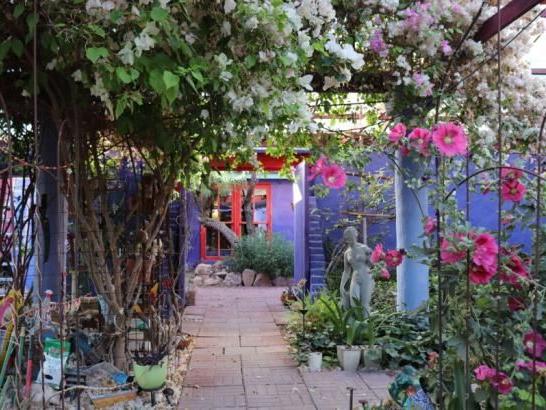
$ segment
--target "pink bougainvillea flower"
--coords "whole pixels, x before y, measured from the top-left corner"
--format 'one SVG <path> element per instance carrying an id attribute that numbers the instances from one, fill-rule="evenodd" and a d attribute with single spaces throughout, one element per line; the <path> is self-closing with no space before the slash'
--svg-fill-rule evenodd
<path id="1" fill-rule="evenodd" d="M 381 57 L 386 57 L 388 54 L 388 47 L 385 43 L 383 38 L 383 34 L 381 30 L 376 30 L 373 34 L 370 40 L 370 48 Z"/>
<path id="2" fill-rule="evenodd" d="M 518 202 L 523 199 L 526 192 L 526 188 L 524 184 L 523 184 L 517 180 L 506 180 L 502 185 L 501 192 L 503 200 L 507 201 Z"/>
<path id="3" fill-rule="evenodd" d="M 450 157 L 457 155 L 463 155 L 467 153 L 468 145 L 468 138 L 463 128 L 457 124 L 451 123 L 441 123 L 435 127 L 432 133 L 432 139 L 441 154 Z"/>
<path id="4" fill-rule="evenodd" d="M 413 148 L 417 150 L 420 154 L 426 156 L 430 155 L 429 149 L 431 138 L 431 134 L 428 129 L 420 128 L 414 128 L 408 136 L 409 140 L 409 145 Z"/>
<path id="5" fill-rule="evenodd" d="M 324 169 L 328 164 L 328 160 L 327 159 L 324 155 L 321 155 L 320 157 L 315 164 L 315 165 L 310 168 L 309 179 L 309 180 L 313 180 L 314 179 L 322 173 Z"/>
<path id="6" fill-rule="evenodd" d="M 520 178 L 524 175 L 523 171 L 514 167 L 503 167 L 501 170 L 501 176 L 503 179 L 510 180 L 516 180 Z"/>
<path id="7" fill-rule="evenodd" d="M 399 143 L 401 138 L 405 137 L 407 130 L 406 126 L 402 123 L 397 123 L 391 130 L 388 137 L 391 142 L 396 144 Z"/>
<path id="8" fill-rule="evenodd" d="M 508 296 L 507 301 L 508 307 L 511 312 L 515 312 L 517 311 L 524 310 L 526 306 L 523 299 L 521 297 L 513 296 Z"/>
<path id="9" fill-rule="evenodd" d="M 466 250 L 457 250 L 453 243 L 457 242 L 464 237 L 465 234 L 457 233 L 454 234 L 452 239 L 442 238 L 440 245 L 441 257 L 442 262 L 449 263 L 456 263 L 466 258 Z"/>
<path id="10" fill-rule="evenodd" d="M 389 280 L 391 276 L 388 270 L 384 268 L 380 271 L 380 278 L 384 280 Z"/>
<path id="11" fill-rule="evenodd" d="M 477 380 L 480 381 L 484 381 L 489 379 L 493 377 L 496 373 L 495 369 L 492 368 L 486 365 L 483 364 L 474 369 L 474 373 Z"/>
<path id="12" fill-rule="evenodd" d="M 385 261 L 388 267 L 395 267 L 399 266 L 402 262 L 403 261 L 404 253 L 402 250 L 389 250 L 388 252 L 387 250 L 385 257 Z"/>
<path id="13" fill-rule="evenodd" d="M 541 358 L 546 347 L 546 341 L 543 337 L 539 332 L 533 330 L 526 333 L 523 338 L 524 350 L 526 353 L 537 358 Z"/>
<path id="14" fill-rule="evenodd" d="M 328 187 L 333 189 L 337 189 L 341 188 L 345 186 L 347 177 L 345 172 L 343 168 L 336 164 L 332 164 L 327 166 L 322 170 L 321 174 L 324 184 Z"/>
<path id="15" fill-rule="evenodd" d="M 440 48 L 442 52 L 445 56 L 449 56 L 453 53 L 453 49 L 452 48 L 447 40 L 443 40 L 440 45 Z"/>
<path id="16" fill-rule="evenodd" d="M 382 244 L 377 244 L 372 252 L 370 259 L 372 263 L 377 263 L 381 261 L 385 258 L 385 252 L 384 252 Z"/>
<path id="17" fill-rule="evenodd" d="M 497 266 L 498 246 L 494 237 L 487 233 L 482 233 L 477 236 L 474 240 L 475 249 L 472 257 L 472 261 L 477 265 L 481 266 L 490 273 L 493 274 L 495 273 Z"/>
<path id="18" fill-rule="evenodd" d="M 470 282 L 474 284 L 485 284 L 489 283 L 494 276 L 496 272 L 488 270 L 481 265 L 471 264 L 470 268 L 469 273 Z"/>
<path id="19" fill-rule="evenodd" d="M 516 362 L 516 367 L 521 370 L 526 370 L 532 372 L 534 368 L 537 372 L 542 372 L 546 371 L 546 363 L 541 361 L 529 361 L 519 360 L 517 361 Z"/>
<path id="20" fill-rule="evenodd" d="M 431 217 L 427 217 L 425 221 L 424 227 L 423 229 L 425 234 L 429 235 L 433 234 L 436 230 L 437 226 L 437 223 L 436 218 Z"/>
<path id="21" fill-rule="evenodd" d="M 495 390 L 501 394 L 508 394 L 512 391 L 513 387 L 513 383 L 511 379 L 507 375 L 507 374 L 503 372 L 495 371 L 494 376 L 490 378 L 490 382 L 492 386 Z"/>

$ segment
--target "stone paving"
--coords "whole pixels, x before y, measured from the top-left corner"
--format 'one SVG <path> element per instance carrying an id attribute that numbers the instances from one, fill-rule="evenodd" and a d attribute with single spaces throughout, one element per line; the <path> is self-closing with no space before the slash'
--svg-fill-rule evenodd
<path id="1" fill-rule="evenodd" d="M 388 398 L 387 387 L 392 378 L 384 373 L 348 373 L 337 370 L 312 373 L 299 369 L 289 354 L 289 348 L 281 333 L 279 326 L 286 324 L 287 313 L 279 300 L 283 288 L 209 288 L 197 288 L 196 306 L 187 307 L 184 315 L 185 331 L 194 336 L 195 344 L 184 381 L 179 409 L 199 410 L 204 409 L 322 409 L 349 409 L 349 394 L 347 387 L 354 387 L 354 409 L 358 408 L 358 401 L 365 399 L 372 404 Z"/>

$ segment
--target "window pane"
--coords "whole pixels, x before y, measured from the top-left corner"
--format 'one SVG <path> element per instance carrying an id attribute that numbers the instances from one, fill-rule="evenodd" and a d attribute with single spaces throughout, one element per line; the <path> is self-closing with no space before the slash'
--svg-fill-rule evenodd
<path id="1" fill-rule="evenodd" d="M 230 244 L 223 235 L 220 234 L 220 256 L 229 256 L 231 253 L 231 248 Z M 232 224 L 227 224 L 230 229 L 232 229 Z"/>
<path id="2" fill-rule="evenodd" d="M 218 256 L 218 246 L 219 232 L 215 229 L 206 228 L 206 255 L 209 256 Z"/>
<path id="3" fill-rule="evenodd" d="M 219 213 L 220 221 L 226 222 L 232 220 L 232 200 L 231 196 L 225 196 L 220 199 L 220 206 Z"/>

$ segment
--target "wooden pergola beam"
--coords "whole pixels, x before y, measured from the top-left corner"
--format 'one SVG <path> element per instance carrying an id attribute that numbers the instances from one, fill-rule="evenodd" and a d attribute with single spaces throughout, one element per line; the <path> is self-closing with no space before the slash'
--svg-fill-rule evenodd
<path id="1" fill-rule="evenodd" d="M 500 10 L 500 28 L 501 30 L 511 24 L 539 4 L 543 3 L 543 0 L 513 0 Z M 485 42 L 497 34 L 499 30 L 498 13 L 487 19 L 479 29 L 474 38 L 477 41 Z"/>

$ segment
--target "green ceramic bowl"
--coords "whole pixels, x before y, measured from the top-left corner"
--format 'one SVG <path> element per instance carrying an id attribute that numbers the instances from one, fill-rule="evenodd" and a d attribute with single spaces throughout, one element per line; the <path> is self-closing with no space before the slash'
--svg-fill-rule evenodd
<path id="1" fill-rule="evenodd" d="M 153 390 L 161 388 L 165 383 L 167 375 L 167 361 L 168 360 L 164 359 L 156 365 L 148 365 L 142 366 L 134 363 L 133 367 L 135 380 L 141 389 L 146 390 Z"/>

